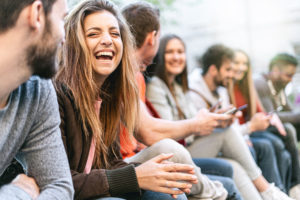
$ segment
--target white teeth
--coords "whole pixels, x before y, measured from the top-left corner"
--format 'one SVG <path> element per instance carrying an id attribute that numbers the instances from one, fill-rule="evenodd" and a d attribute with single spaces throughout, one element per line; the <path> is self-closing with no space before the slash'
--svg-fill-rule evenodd
<path id="1" fill-rule="evenodd" d="M 112 57 L 113 55 L 113 53 L 111 52 L 100 52 L 95 56 L 108 56 Z"/>

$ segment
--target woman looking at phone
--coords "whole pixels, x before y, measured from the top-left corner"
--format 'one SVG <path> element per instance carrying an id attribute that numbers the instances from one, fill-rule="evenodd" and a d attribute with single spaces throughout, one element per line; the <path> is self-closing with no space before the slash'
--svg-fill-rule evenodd
<path id="1" fill-rule="evenodd" d="M 244 127 L 248 127 L 248 131 L 246 133 L 250 134 L 250 138 L 259 139 L 263 138 L 271 142 L 276 154 L 277 162 L 281 177 L 281 179 L 286 191 L 289 191 L 293 187 L 299 187 L 299 177 L 300 175 L 299 160 L 298 156 L 290 156 L 297 152 L 297 148 L 293 142 L 288 142 L 294 139 L 287 127 L 283 127 L 276 113 L 271 113 L 265 114 L 264 109 L 259 99 L 253 82 L 250 61 L 249 57 L 243 50 L 236 50 L 235 53 L 233 65 L 235 83 L 230 88 L 230 96 L 232 101 L 235 106 L 238 106 L 247 103 L 249 108 L 243 111 L 243 115 L 239 120 L 240 124 L 248 124 Z M 270 123 L 270 117 L 271 119 L 271 124 L 277 125 L 269 127 Z M 292 196 L 296 199 L 300 197 Z"/>

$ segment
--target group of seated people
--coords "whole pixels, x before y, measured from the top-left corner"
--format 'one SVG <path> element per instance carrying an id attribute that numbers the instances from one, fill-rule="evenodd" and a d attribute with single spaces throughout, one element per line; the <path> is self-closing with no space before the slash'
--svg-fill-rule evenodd
<path id="1" fill-rule="evenodd" d="M 188 75 L 186 48 L 184 41 L 178 35 L 168 34 L 161 37 L 159 10 L 151 4 L 144 2 L 131 3 L 121 9 L 109 0 L 83 0 L 67 13 L 67 0 L 1 0 L 0 5 L 0 151 L 0 172 L 1 176 L 0 199 L 65 199 L 90 199 L 95 200 L 130 199 L 154 200 L 158 199 L 245 200 L 300 200 L 300 170 L 297 143 L 297 135 L 300 122 L 300 114 L 292 109 L 284 92 L 285 87 L 292 79 L 298 64 L 296 57 L 286 53 L 280 53 L 271 60 L 268 73 L 253 80 L 249 56 L 243 50 L 233 50 L 221 44 L 211 45 L 198 60 L 199 67 Z M 17 170 L 24 172 L 14 177 Z"/>

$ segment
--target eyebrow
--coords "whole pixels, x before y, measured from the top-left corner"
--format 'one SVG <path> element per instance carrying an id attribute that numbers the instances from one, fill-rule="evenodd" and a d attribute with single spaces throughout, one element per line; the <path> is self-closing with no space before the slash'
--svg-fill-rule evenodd
<path id="1" fill-rule="evenodd" d="M 87 32 L 91 30 L 94 30 L 101 31 L 101 28 L 97 27 L 92 27 L 88 29 L 84 32 Z M 113 26 L 108 29 L 110 30 L 114 30 L 115 29 L 119 30 L 119 28 L 114 26 Z"/>

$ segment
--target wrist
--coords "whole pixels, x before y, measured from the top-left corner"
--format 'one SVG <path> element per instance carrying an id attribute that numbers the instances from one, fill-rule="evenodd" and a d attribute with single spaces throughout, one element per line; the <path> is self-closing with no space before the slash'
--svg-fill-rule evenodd
<path id="1" fill-rule="evenodd" d="M 198 126 L 198 119 L 196 118 L 193 118 L 186 120 L 187 124 L 186 122 L 185 127 L 184 129 L 186 133 L 186 136 L 188 136 L 192 134 L 193 133 L 200 133 L 200 128 Z"/>
<path id="2" fill-rule="evenodd" d="M 254 132 L 253 122 L 252 124 L 250 120 L 248 123 L 247 121 L 247 126 L 248 134 L 252 134 L 250 133 Z"/>

